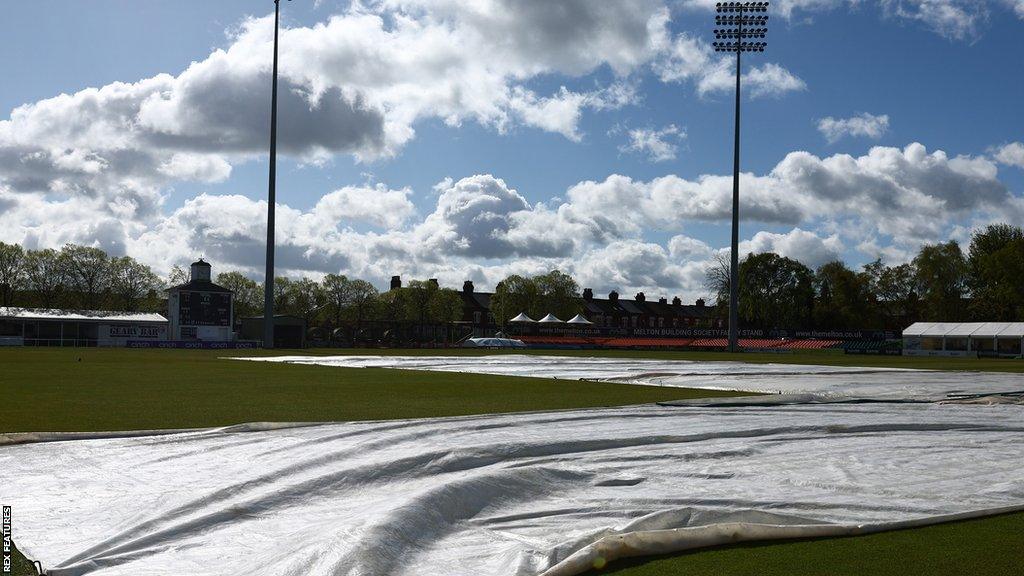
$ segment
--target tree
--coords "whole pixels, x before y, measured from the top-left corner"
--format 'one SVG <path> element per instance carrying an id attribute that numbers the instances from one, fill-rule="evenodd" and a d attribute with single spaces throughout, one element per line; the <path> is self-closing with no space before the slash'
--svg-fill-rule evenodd
<path id="1" fill-rule="evenodd" d="M 369 315 L 379 294 L 376 288 L 368 282 L 358 279 L 348 279 L 345 275 L 327 274 L 322 283 L 326 304 L 326 308 L 332 319 L 334 326 L 340 326 L 343 317 L 349 317 L 354 319 L 358 325 Z"/>
<path id="2" fill-rule="evenodd" d="M 351 301 L 350 309 L 354 314 L 357 325 L 361 324 L 363 320 L 371 316 L 377 304 L 379 292 L 372 284 L 364 280 L 359 279 L 355 279 L 351 281 L 352 286 L 350 295 Z"/>
<path id="3" fill-rule="evenodd" d="M 179 265 L 173 265 L 170 271 L 166 283 L 166 287 L 170 288 L 176 286 L 187 283 L 189 280 L 189 276 Z"/>
<path id="4" fill-rule="evenodd" d="M 294 294 L 291 288 L 292 281 L 288 278 L 283 276 L 274 279 L 273 292 L 274 314 L 284 314 L 292 312 L 292 305 L 291 298 Z"/>
<path id="5" fill-rule="evenodd" d="M 109 281 L 111 290 L 119 299 L 123 310 L 130 312 L 137 312 L 139 303 L 142 299 L 153 294 L 161 285 L 161 280 L 149 267 L 138 262 L 130 256 L 124 256 L 111 259 L 108 267 L 110 276 Z"/>
<path id="6" fill-rule="evenodd" d="M 858 274 L 848 268 L 841 261 L 833 261 L 820 266 L 815 274 L 814 281 L 815 300 L 814 309 L 815 325 L 827 328 L 850 328 L 863 326 L 868 307 L 868 281 L 866 275 Z"/>
<path id="7" fill-rule="evenodd" d="M 286 299 L 289 313 L 302 317 L 308 327 L 313 325 L 325 302 L 324 292 L 319 283 L 304 277 L 297 281 L 289 282 L 286 288 Z"/>
<path id="8" fill-rule="evenodd" d="M 216 284 L 234 291 L 233 302 L 235 317 L 240 318 L 258 316 L 262 311 L 264 295 L 262 286 L 258 283 L 239 272 L 232 271 L 218 274 L 216 278 Z"/>
<path id="9" fill-rule="evenodd" d="M 714 254 L 712 261 L 705 270 L 705 289 L 714 295 L 718 304 L 728 306 L 731 279 L 730 262 L 728 257 L 723 252 L 718 252 Z"/>
<path id="10" fill-rule="evenodd" d="M 888 328 L 903 329 L 919 317 L 919 299 L 917 294 L 916 271 L 911 263 L 906 263 L 894 266 L 886 266 L 878 259 L 864 266 L 864 274 L 868 282 L 869 302 L 881 317 L 883 326 Z"/>
<path id="11" fill-rule="evenodd" d="M 29 251 L 26 257 L 25 266 L 29 285 L 35 294 L 38 304 L 45 308 L 54 308 L 67 287 L 68 275 L 67 262 L 59 253 L 52 249 L 47 249 L 36 251 Z"/>
<path id="12" fill-rule="evenodd" d="M 978 320 L 995 320 L 1012 321 L 1021 319 L 1024 312 L 1024 262 L 1024 229 L 1006 224 L 998 224 L 989 226 L 973 235 L 968 254 L 968 286 L 972 294 L 971 311 Z"/>
<path id="13" fill-rule="evenodd" d="M 464 303 L 460 294 L 451 288 L 437 289 L 430 299 L 428 313 L 432 322 L 439 323 L 449 323 L 462 319 Z"/>
<path id="14" fill-rule="evenodd" d="M 426 323 L 431 320 L 431 301 L 434 295 L 439 289 L 438 285 L 434 282 L 413 280 L 406 287 L 398 289 L 406 293 L 405 303 L 406 307 L 404 318 L 407 320 L 420 323 Z"/>
<path id="15" fill-rule="evenodd" d="M 747 256 L 740 265 L 739 313 L 747 324 L 765 328 L 805 326 L 810 319 L 813 303 L 814 293 L 812 281 L 813 275 L 809 268 L 797 261 L 770 252 Z"/>
<path id="16" fill-rule="evenodd" d="M 578 284 L 572 277 L 557 270 L 553 270 L 546 274 L 538 275 L 533 278 L 543 312 L 538 310 L 538 314 L 552 313 L 564 320 L 569 319 L 582 311 L 582 301 Z"/>
<path id="17" fill-rule="evenodd" d="M 960 247 L 954 240 L 950 242 L 923 246 L 913 261 L 917 290 L 920 295 L 924 314 L 929 321 L 957 321 L 964 317 L 964 298 L 966 294 L 968 266 Z"/>
<path id="18" fill-rule="evenodd" d="M 495 290 L 490 302 L 491 313 L 499 326 L 504 326 L 510 319 L 523 312 L 537 319 L 541 311 L 538 285 L 533 279 L 517 275 L 510 275 L 496 285 Z"/>
<path id="19" fill-rule="evenodd" d="M 83 309 L 96 309 L 100 303 L 101 297 L 108 290 L 110 277 L 109 268 L 110 262 L 106 253 L 102 249 L 72 244 L 67 244 L 62 248 L 61 255 L 67 263 L 70 285 L 77 295 L 79 307 Z"/>
<path id="20" fill-rule="evenodd" d="M 25 262 L 25 253 L 20 245 L 0 243 L 0 302 L 4 306 L 12 306 L 14 301 L 15 293 L 22 288 L 26 277 Z"/>

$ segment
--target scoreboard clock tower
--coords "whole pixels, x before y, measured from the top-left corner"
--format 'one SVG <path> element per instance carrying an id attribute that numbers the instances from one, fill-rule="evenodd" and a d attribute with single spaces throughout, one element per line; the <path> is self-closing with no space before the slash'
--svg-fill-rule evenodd
<path id="1" fill-rule="evenodd" d="M 228 341 L 233 340 L 233 291 L 211 282 L 211 265 L 201 259 L 191 264 L 189 282 L 168 289 L 168 313 L 170 322 L 169 339 L 174 340 Z"/>

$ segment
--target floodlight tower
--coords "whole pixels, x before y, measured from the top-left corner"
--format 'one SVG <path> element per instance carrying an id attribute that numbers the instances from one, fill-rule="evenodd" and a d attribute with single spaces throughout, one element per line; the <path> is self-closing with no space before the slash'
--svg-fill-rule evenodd
<path id="1" fill-rule="evenodd" d="M 274 287 L 275 212 L 276 202 L 276 165 L 278 70 L 278 39 L 280 0 L 274 0 L 275 8 L 272 83 L 272 95 L 269 164 L 268 206 L 267 229 L 264 316 L 264 335 L 263 344 L 264 348 L 274 348 L 274 314 L 273 309 Z"/>
<path id="2" fill-rule="evenodd" d="M 738 296 L 739 282 L 738 259 L 739 221 L 740 130 L 741 74 L 741 52 L 763 52 L 768 44 L 762 41 L 747 41 L 765 38 L 767 33 L 768 10 L 769 2 L 721 2 L 716 4 L 716 28 L 714 32 L 716 41 L 712 44 L 716 52 L 735 52 L 736 59 L 735 124 L 731 251 L 730 276 L 729 331 L 729 352 L 738 351 Z"/>

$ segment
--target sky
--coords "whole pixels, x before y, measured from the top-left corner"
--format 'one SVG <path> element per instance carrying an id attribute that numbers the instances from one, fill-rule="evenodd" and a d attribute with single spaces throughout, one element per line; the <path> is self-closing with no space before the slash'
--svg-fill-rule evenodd
<path id="1" fill-rule="evenodd" d="M 507 275 L 563 270 L 600 294 L 611 290 L 692 300 L 707 295 L 704 270 L 729 246 L 735 58 L 713 52 L 714 3 L 706 0 L 361 0 L 282 1 L 276 273 L 294 277 L 341 273 L 385 287 L 392 274 L 488 289 Z M 774 251 L 814 267 L 838 258 L 855 267 L 878 258 L 893 264 L 910 260 L 922 244 L 955 240 L 967 247 L 972 231 L 996 221 L 1024 225 L 1024 77 L 1019 54 L 1024 23 L 1024 0 L 788 0 L 771 3 L 767 51 L 743 56 L 741 252 Z M 7 5 L 0 29 L 6 61 L 0 91 L 0 240 L 40 249 L 76 242 L 135 257 L 162 274 L 203 256 L 219 271 L 238 270 L 262 280 L 265 245 L 273 2 L 252 0 L 40 0 Z"/>

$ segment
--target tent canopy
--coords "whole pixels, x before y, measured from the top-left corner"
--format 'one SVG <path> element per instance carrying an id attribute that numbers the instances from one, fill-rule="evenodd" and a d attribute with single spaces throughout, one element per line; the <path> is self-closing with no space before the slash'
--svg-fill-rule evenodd
<path id="1" fill-rule="evenodd" d="M 957 323 L 929 322 L 916 322 L 903 331 L 903 336 L 924 337 L 934 337 L 961 338 L 972 337 L 977 338 L 988 337 L 1019 338 L 1024 337 L 1024 323 L 1018 322 L 991 322 L 985 323 L 979 322 Z"/>
<path id="2" fill-rule="evenodd" d="M 510 322 L 535 322 L 537 321 L 528 316 L 525 312 L 522 312 L 510 320 Z"/>
<path id="3" fill-rule="evenodd" d="M 592 322 L 588 320 L 580 314 L 576 315 L 565 323 L 572 324 L 591 325 Z"/>
<path id="4" fill-rule="evenodd" d="M 563 323 L 565 322 L 550 313 L 538 321 L 540 323 Z"/>

